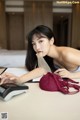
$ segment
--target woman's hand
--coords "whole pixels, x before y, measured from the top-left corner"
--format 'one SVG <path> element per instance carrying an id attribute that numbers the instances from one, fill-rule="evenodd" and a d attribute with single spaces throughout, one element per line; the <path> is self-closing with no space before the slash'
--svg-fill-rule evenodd
<path id="1" fill-rule="evenodd" d="M 42 52 L 38 52 L 36 55 L 38 59 L 39 58 L 43 57 Z"/>
<path id="2" fill-rule="evenodd" d="M 14 74 L 8 73 L 4 72 L 6 73 L 4 73 L 1 75 L 0 76 L 0 85 L 8 83 L 19 83 L 16 81 L 19 81 L 19 77 L 15 76 Z"/>
<path id="3" fill-rule="evenodd" d="M 53 73 L 60 75 L 62 78 L 73 78 L 73 73 L 70 72 L 64 68 L 62 68 L 57 70 Z"/>

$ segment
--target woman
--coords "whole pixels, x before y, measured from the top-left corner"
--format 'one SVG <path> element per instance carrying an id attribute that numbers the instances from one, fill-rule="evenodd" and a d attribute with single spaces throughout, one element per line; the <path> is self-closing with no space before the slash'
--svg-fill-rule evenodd
<path id="1" fill-rule="evenodd" d="M 19 77 L 15 76 L 16 75 L 8 74 L 6 73 L 1 76 L 1 84 L 8 82 L 23 83 L 31 79 L 33 79 L 37 77 L 39 77 L 47 73 L 47 71 L 46 69 L 44 60 L 41 61 L 44 63 L 44 64 L 40 65 L 40 68 L 38 65 L 38 60 L 44 57 L 44 58 L 50 67 L 51 71 L 61 76 L 61 77 L 74 78 L 80 78 L 80 51 L 76 49 L 68 47 L 60 46 L 61 47 L 54 45 L 54 35 L 51 29 L 46 26 L 42 25 L 39 25 L 30 32 L 28 36 L 28 45 L 26 61 L 26 68 L 31 72 L 26 73 L 26 74 Z M 57 68 L 57 70 L 54 69 Z"/>

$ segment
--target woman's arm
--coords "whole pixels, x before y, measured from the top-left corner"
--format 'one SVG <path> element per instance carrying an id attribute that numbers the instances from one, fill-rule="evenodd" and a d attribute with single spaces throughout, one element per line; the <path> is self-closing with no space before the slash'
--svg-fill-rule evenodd
<path id="1" fill-rule="evenodd" d="M 44 68 L 38 67 L 40 68 L 35 68 L 35 69 L 29 72 L 28 73 L 21 76 L 20 76 L 18 81 L 17 82 L 23 83 L 27 81 L 41 76 L 46 74 L 47 72 Z"/>
<path id="2" fill-rule="evenodd" d="M 67 78 L 76 79 L 80 78 L 80 72 L 71 72 L 67 70 L 64 68 L 59 68 L 61 69 L 57 69 L 54 73 L 59 75 L 63 78 Z"/>
<path id="3" fill-rule="evenodd" d="M 38 66 L 45 69 L 47 72 L 51 72 L 51 70 L 49 66 L 43 57 L 39 57 L 37 54 L 38 64 Z"/>
<path id="4" fill-rule="evenodd" d="M 38 67 L 40 68 L 35 68 L 35 69 L 19 77 L 9 73 L 5 73 L 0 76 L 1 80 L 0 79 L 0 84 L 9 83 L 13 83 L 20 84 L 32 79 L 39 77 L 47 73 L 47 72 L 44 68 Z"/>
<path id="5" fill-rule="evenodd" d="M 60 61 L 63 66 L 63 68 L 57 69 L 54 73 L 58 74 L 59 75 L 64 78 L 65 78 L 65 77 L 74 79 L 79 78 L 80 78 L 80 72 L 78 71 L 72 71 L 73 70 L 77 68 L 79 65 L 80 67 L 80 51 L 75 49 L 66 47 L 67 48 L 63 50 L 62 48 L 61 51 L 61 60 L 63 61 Z M 68 70 L 72 70 L 70 71 Z M 66 68 L 68 69 L 65 69 Z"/>

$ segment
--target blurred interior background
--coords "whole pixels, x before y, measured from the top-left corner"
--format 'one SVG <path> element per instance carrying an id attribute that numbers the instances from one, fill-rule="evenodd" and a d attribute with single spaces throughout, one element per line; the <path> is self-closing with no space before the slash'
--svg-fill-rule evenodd
<path id="1" fill-rule="evenodd" d="M 38 25 L 45 25 L 49 27 L 54 31 L 55 37 L 55 44 L 59 46 L 65 45 L 66 46 L 70 46 L 75 48 L 79 48 L 80 46 L 80 1 L 78 0 L 39 0 L 0 0 L 0 49 L 17 50 L 25 50 L 27 47 L 27 43 L 26 36 L 30 30 L 31 30 Z"/>

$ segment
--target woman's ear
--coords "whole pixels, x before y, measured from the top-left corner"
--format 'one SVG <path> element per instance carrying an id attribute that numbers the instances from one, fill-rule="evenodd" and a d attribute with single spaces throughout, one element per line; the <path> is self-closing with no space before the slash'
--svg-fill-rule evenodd
<path id="1" fill-rule="evenodd" d="M 53 45 L 54 44 L 54 40 L 53 36 L 50 40 L 50 45 Z"/>

